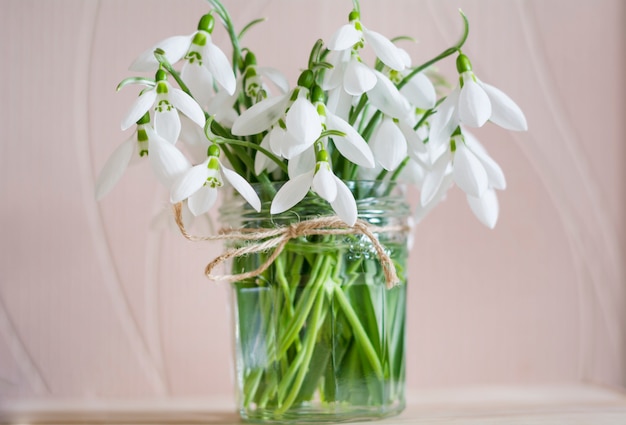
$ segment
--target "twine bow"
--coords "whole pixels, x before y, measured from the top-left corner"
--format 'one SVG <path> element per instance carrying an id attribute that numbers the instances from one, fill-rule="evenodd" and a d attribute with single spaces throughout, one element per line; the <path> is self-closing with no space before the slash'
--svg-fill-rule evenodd
<path id="1" fill-rule="evenodd" d="M 229 249 L 221 255 L 212 260 L 205 268 L 205 275 L 210 279 L 217 281 L 233 282 L 257 276 L 264 272 L 277 258 L 290 240 L 301 236 L 362 234 L 368 237 L 376 252 L 384 273 L 387 287 L 391 288 L 399 282 L 395 267 L 375 233 L 383 233 L 407 230 L 406 226 L 374 226 L 362 220 L 358 220 L 353 226 L 348 226 L 339 217 L 329 216 L 310 219 L 285 226 L 273 228 L 260 228 L 222 229 L 217 235 L 200 237 L 189 234 L 184 225 L 182 218 L 182 204 L 177 202 L 174 206 L 175 221 L 184 237 L 191 241 L 212 241 L 225 240 L 246 241 L 253 242 L 242 247 Z M 248 254 L 266 251 L 274 249 L 265 262 L 256 269 L 245 273 L 218 275 L 212 273 L 215 267 L 230 259 Z"/>

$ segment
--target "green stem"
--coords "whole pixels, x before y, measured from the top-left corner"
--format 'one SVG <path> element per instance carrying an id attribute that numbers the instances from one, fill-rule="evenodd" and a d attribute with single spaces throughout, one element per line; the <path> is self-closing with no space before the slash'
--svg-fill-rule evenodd
<path id="1" fill-rule="evenodd" d="M 384 379 L 384 374 L 381 362 L 371 342 L 358 317 L 354 311 L 349 301 L 343 291 L 340 285 L 335 283 L 334 291 L 335 297 L 345 314 L 347 319 L 352 327 L 356 339 L 359 343 L 364 351 L 364 355 L 369 361 L 378 379 Z"/>

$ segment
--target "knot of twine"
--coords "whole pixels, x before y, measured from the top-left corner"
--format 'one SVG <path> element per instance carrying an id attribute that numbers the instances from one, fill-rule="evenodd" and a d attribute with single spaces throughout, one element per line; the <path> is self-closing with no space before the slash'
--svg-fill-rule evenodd
<path id="1" fill-rule="evenodd" d="M 348 226 L 339 218 L 335 216 L 327 216 L 305 220 L 286 226 L 271 228 L 255 228 L 223 229 L 215 236 L 196 236 L 189 234 L 184 225 L 182 218 L 182 204 L 177 202 L 174 206 L 174 213 L 175 221 L 184 237 L 191 241 L 209 241 L 228 240 L 253 242 L 242 247 L 229 249 L 221 255 L 212 260 L 205 268 L 205 275 L 210 279 L 217 281 L 233 282 L 258 276 L 270 267 L 291 239 L 303 236 L 322 235 L 339 235 L 362 234 L 368 237 L 376 252 L 384 273 L 387 287 L 391 288 L 399 282 L 394 264 L 375 234 L 408 230 L 407 226 L 374 226 L 362 220 L 358 220 L 353 226 Z M 264 263 L 254 270 L 238 274 L 215 275 L 212 270 L 217 266 L 232 258 L 270 250 L 274 249 Z"/>

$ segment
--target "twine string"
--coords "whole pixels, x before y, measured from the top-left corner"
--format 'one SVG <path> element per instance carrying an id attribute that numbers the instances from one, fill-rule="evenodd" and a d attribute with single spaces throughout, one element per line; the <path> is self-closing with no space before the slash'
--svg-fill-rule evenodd
<path id="1" fill-rule="evenodd" d="M 178 203 L 174 205 L 174 218 L 183 236 L 190 241 L 215 241 L 226 240 L 252 242 L 244 246 L 236 248 L 230 248 L 206 265 L 205 274 L 208 278 L 217 281 L 233 282 L 258 276 L 270 267 L 281 253 L 289 241 L 302 236 L 325 235 L 344 235 L 363 234 L 370 240 L 381 264 L 388 289 L 400 282 L 393 262 L 378 239 L 375 233 L 385 233 L 409 230 L 405 226 L 374 226 L 362 220 L 358 220 L 353 226 L 348 226 L 339 218 L 335 216 L 327 216 L 310 219 L 280 227 L 270 228 L 244 228 L 236 229 L 228 228 L 220 230 L 217 235 L 205 236 L 199 236 L 191 235 L 185 228 L 182 217 L 182 204 Z M 213 273 L 214 268 L 228 260 L 249 254 L 273 250 L 263 264 L 256 269 L 244 273 L 219 275 Z"/>

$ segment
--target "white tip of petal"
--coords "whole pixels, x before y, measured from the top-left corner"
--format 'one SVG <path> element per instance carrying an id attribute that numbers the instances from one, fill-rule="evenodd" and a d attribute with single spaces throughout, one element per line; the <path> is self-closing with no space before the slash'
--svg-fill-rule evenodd
<path id="1" fill-rule="evenodd" d="M 374 31 L 364 30 L 364 37 L 367 43 L 371 45 L 377 57 L 386 65 L 395 70 L 400 71 L 404 70 L 406 66 L 406 56 L 396 45 L 383 35 Z"/>
<path id="2" fill-rule="evenodd" d="M 217 198 L 217 189 L 213 188 L 209 186 L 204 186 L 188 198 L 187 206 L 190 211 L 194 216 L 198 216 L 207 212 L 214 205 Z"/>
<path id="3" fill-rule="evenodd" d="M 296 138 L 298 142 L 306 144 L 311 144 L 320 136 L 322 128 L 321 119 L 315 106 L 307 99 L 300 97 L 292 105 L 286 115 L 286 121 L 287 131 Z"/>
<path id="4" fill-rule="evenodd" d="M 372 89 L 376 85 L 377 81 L 376 75 L 374 73 L 368 66 L 353 58 L 347 65 L 343 78 L 343 83 L 344 89 L 349 95 L 358 96 Z"/>
<path id="5" fill-rule="evenodd" d="M 213 79 L 207 68 L 197 62 L 191 63 L 187 62 L 183 67 L 181 73 L 181 78 L 186 84 L 194 98 L 202 106 L 206 107 L 213 94 Z"/>
<path id="6" fill-rule="evenodd" d="M 499 213 L 499 205 L 496 193 L 494 189 L 488 189 L 480 198 L 469 196 L 467 196 L 468 203 L 472 211 L 482 224 L 491 229 L 495 228 Z"/>
<path id="7" fill-rule="evenodd" d="M 157 94 L 155 89 L 151 89 L 142 93 L 135 101 L 121 123 L 121 129 L 124 130 L 128 129 L 144 116 L 144 115 L 152 106 L 156 100 Z"/>
<path id="8" fill-rule="evenodd" d="M 255 156 L 255 174 L 260 175 L 264 171 L 272 172 L 277 168 L 277 164 L 273 161 L 266 155 L 259 151 Z M 260 144 L 260 147 L 270 151 L 270 145 L 269 141 L 271 133 L 268 133 L 263 139 Z"/>
<path id="9" fill-rule="evenodd" d="M 450 164 L 450 156 L 446 153 L 437 160 L 430 171 L 426 174 L 421 188 L 420 199 L 420 205 L 424 207 L 428 206 L 437 196 L 440 192 Z"/>
<path id="10" fill-rule="evenodd" d="M 135 137 L 134 133 L 133 136 L 118 146 L 108 159 L 100 173 L 96 182 L 95 191 L 95 196 L 97 200 L 102 199 L 115 185 L 120 179 L 127 168 L 133 154 L 134 155 L 136 143 Z"/>
<path id="11" fill-rule="evenodd" d="M 480 127 L 485 124 L 492 114 L 492 109 L 490 100 L 485 91 L 471 78 L 465 78 L 463 87 L 460 92 L 458 104 L 460 121 L 464 124 L 473 127 Z"/>
<path id="12" fill-rule="evenodd" d="M 216 46 L 211 42 L 207 42 L 205 48 L 206 60 L 204 64 L 219 84 L 231 95 L 235 92 L 236 86 L 236 79 L 232 67 L 224 53 Z"/>
<path id="13" fill-rule="evenodd" d="M 286 182 L 279 190 L 276 194 L 271 204 L 270 213 L 275 214 L 281 213 L 291 208 L 302 200 L 308 192 L 311 186 L 312 181 L 314 174 L 314 170 L 295 177 Z"/>
<path id="14" fill-rule="evenodd" d="M 257 71 L 264 76 L 269 80 L 285 95 L 289 90 L 289 84 L 287 79 L 283 73 L 278 70 L 274 68 L 266 67 L 257 67 Z"/>
<path id="15" fill-rule="evenodd" d="M 351 48 L 355 44 L 359 42 L 361 38 L 360 32 L 355 28 L 353 24 L 345 24 L 336 31 L 329 41 L 327 46 L 329 50 L 345 50 Z"/>
<path id="16" fill-rule="evenodd" d="M 321 162 L 319 168 L 319 169 L 315 174 L 310 188 L 321 197 L 330 203 L 334 201 L 337 195 L 337 189 L 333 174 L 328 163 Z"/>
<path id="17" fill-rule="evenodd" d="M 203 187 L 209 176 L 209 171 L 207 167 L 207 162 L 194 166 L 185 173 L 173 184 L 170 195 L 170 199 L 172 203 L 177 203 L 183 201 Z"/>
<path id="18" fill-rule="evenodd" d="M 524 114 L 517 104 L 503 92 L 496 88 L 487 84 L 481 82 L 479 83 L 488 96 L 492 106 L 492 113 L 490 119 L 492 122 L 506 129 L 514 131 L 526 131 L 528 128 L 526 119 Z"/>
<path id="19" fill-rule="evenodd" d="M 337 192 L 335 200 L 331 202 L 331 206 L 339 218 L 341 218 L 348 226 L 352 226 L 356 223 L 358 212 L 356 202 L 352 193 L 345 183 L 337 177 L 333 175 Z"/>
<path id="20" fill-rule="evenodd" d="M 454 154 L 453 169 L 454 181 L 460 188 L 470 196 L 481 197 L 488 188 L 488 179 L 487 172 L 478 158 L 465 146 L 463 142 L 459 141 L 456 144 L 456 150 Z"/>
<path id="21" fill-rule="evenodd" d="M 250 184 L 241 176 L 234 171 L 225 167 L 221 164 L 221 170 L 225 178 L 258 213 L 261 209 L 261 202 L 257 194 Z"/>
<path id="22" fill-rule="evenodd" d="M 484 167 L 487 173 L 490 187 L 500 190 L 504 190 L 506 187 L 506 180 L 503 172 L 500 166 L 491 158 L 487 152 L 477 139 L 470 133 L 464 131 L 463 135 L 467 146 L 476 156 L 480 161 Z"/>
<path id="23" fill-rule="evenodd" d="M 289 99 L 287 95 L 264 99 L 245 111 L 237 118 L 233 124 L 232 131 L 232 135 L 243 136 L 257 134 L 269 129 L 278 119 L 284 115 Z"/>

